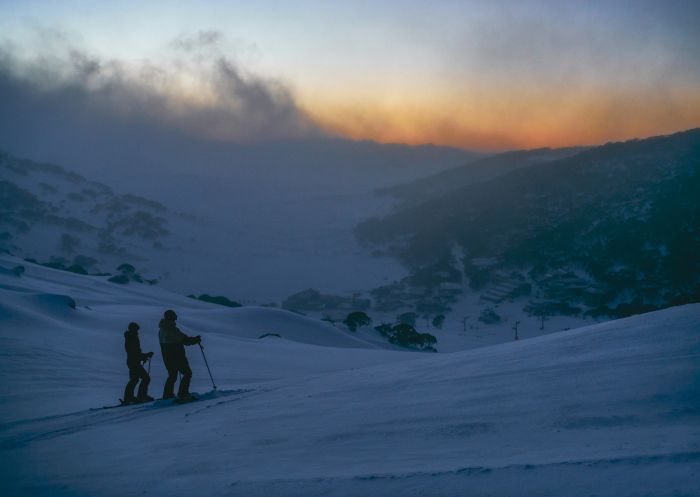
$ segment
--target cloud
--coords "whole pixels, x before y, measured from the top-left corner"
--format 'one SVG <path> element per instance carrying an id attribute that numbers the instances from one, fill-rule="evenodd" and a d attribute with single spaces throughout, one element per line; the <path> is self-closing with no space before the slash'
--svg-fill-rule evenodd
<path id="1" fill-rule="evenodd" d="M 176 38 L 171 44 L 176 48 L 188 52 L 196 51 L 203 48 L 220 46 L 225 39 L 222 33 L 214 30 L 205 30 L 192 34 L 182 35 Z"/>
<path id="2" fill-rule="evenodd" d="M 104 125 L 105 120 L 115 119 L 121 122 L 148 123 L 153 127 L 168 128 L 207 139 L 242 142 L 322 136 L 323 132 L 297 104 L 289 86 L 281 81 L 263 77 L 248 71 L 226 51 L 226 39 L 220 32 L 206 31 L 176 38 L 160 59 L 136 62 L 102 58 L 80 47 L 75 38 L 56 30 L 43 30 L 37 33 L 39 41 L 31 52 L 7 39 L 0 46 L 0 85 L 3 89 L 3 100 L 12 98 L 16 104 L 23 101 L 25 107 L 22 112 L 54 112 L 62 108 L 67 120 L 95 120 Z"/>
<path id="3" fill-rule="evenodd" d="M 461 72 L 458 79 L 472 82 L 475 90 L 502 88 L 504 95 L 513 88 L 538 89 L 565 91 L 573 95 L 580 91 L 602 90 L 612 92 L 634 91 L 655 92 L 698 83 L 700 79 L 700 60 L 696 55 L 700 49 L 700 33 L 696 25 L 700 17 L 700 4 L 683 0 L 656 1 L 652 0 L 621 0 L 614 2 L 595 0 L 584 2 L 561 2 L 549 0 L 534 0 L 530 2 L 503 5 L 495 2 L 480 16 L 476 17 L 470 30 L 462 30 L 452 39 L 449 51 L 455 58 L 449 61 Z"/>

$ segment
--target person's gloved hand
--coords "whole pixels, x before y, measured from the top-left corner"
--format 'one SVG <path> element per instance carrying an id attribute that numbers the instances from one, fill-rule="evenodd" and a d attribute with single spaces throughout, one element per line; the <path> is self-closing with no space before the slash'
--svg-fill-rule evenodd
<path id="1" fill-rule="evenodd" d="M 154 354 L 154 352 L 150 351 L 152 352 L 150 352 L 147 354 L 149 358 L 152 358 Z"/>
<path id="2" fill-rule="evenodd" d="M 201 335 L 198 335 L 194 338 L 196 338 L 196 342 L 197 344 L 201 343 Z"/>

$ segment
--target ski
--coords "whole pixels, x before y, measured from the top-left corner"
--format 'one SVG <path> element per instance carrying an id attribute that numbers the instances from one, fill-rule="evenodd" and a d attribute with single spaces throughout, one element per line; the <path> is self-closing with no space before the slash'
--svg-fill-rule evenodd
<path id="1" fill-rule="evenodd" d="M 104 406 L 100 407 L 90 408 L 90 411 L 96 411 L 121 407 L 133 406 L 149 404 L 155 401 L 137 402 L 132 402 L 126 403 L 121 399 L 119 399 L 119 404 L 109 405 Z"/>
<path id="2" fill-rule="evenodd" d="M 203 394 L 192 394 L 188 397 L 182 399 L 177 397 L 166 398 L 168 399 L 158 398 L 148 402 L 123 403 L 122 399 L 119 399 L 120 404 L 108 405 L 98 407 L 90 408 L 90 411 L 96 411 L 121 407 L 134 406 L 140 406 L 165 407 L 171 405 L 185 404 L 202 400 L 207 400 L 224 395 L 239 394 L 250 392 L 253 390 L 243 389 L 237 389 L 239 390 L 221 391 L 214 390 Z"/>

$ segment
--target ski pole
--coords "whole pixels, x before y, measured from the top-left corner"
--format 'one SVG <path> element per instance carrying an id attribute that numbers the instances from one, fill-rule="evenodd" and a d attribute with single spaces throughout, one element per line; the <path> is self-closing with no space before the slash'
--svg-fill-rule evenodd
<path id="1" fill-rule="evenodd" d="M 148 359 L 148 371 L 147 371 L 149 376 L 150 376 L 151 360 L 150 356 Z"/>
<path id="2" fill-rule="evenodd" d="M 216 390 L 217 388 L 214 381 L 208 362 L 205 355 L 203 346 L 199 342 L 199 346 L 203 356 L 209 375 L 213 385 L 213 389 Z"/>

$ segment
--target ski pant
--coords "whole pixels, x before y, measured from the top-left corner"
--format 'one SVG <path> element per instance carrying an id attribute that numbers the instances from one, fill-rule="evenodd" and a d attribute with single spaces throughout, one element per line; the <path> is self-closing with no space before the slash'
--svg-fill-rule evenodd
<path id="1" fill-rule="evenodd" d="M 134 389 L 137 383 L 141 380 L 138 391 L 137 397 L 142 399 L 146 397 L 148 388 L 150 381 L 150 377 L 140 362 L 135 363 L 127 363 L 129 370 L 129 381 L 125 388 L 123 400 L 127 402 L 134 400 Z"/>
<path id="2" fill-rule="evenodd" d="M 163 398 L 170 398 L 174 397 L 174 386 L 177 379 L 178 373 L 182 374 L 182 378 L 178 390 L 178 397 L 185 397 L 189 395 L 189 387 L 192 376 L 192 371 L 185 355 L 184 346 L 180 344 L 161 344 L 161 350 L 165 365 L 168 372 L 168 377 L 164 385 Z"/>

